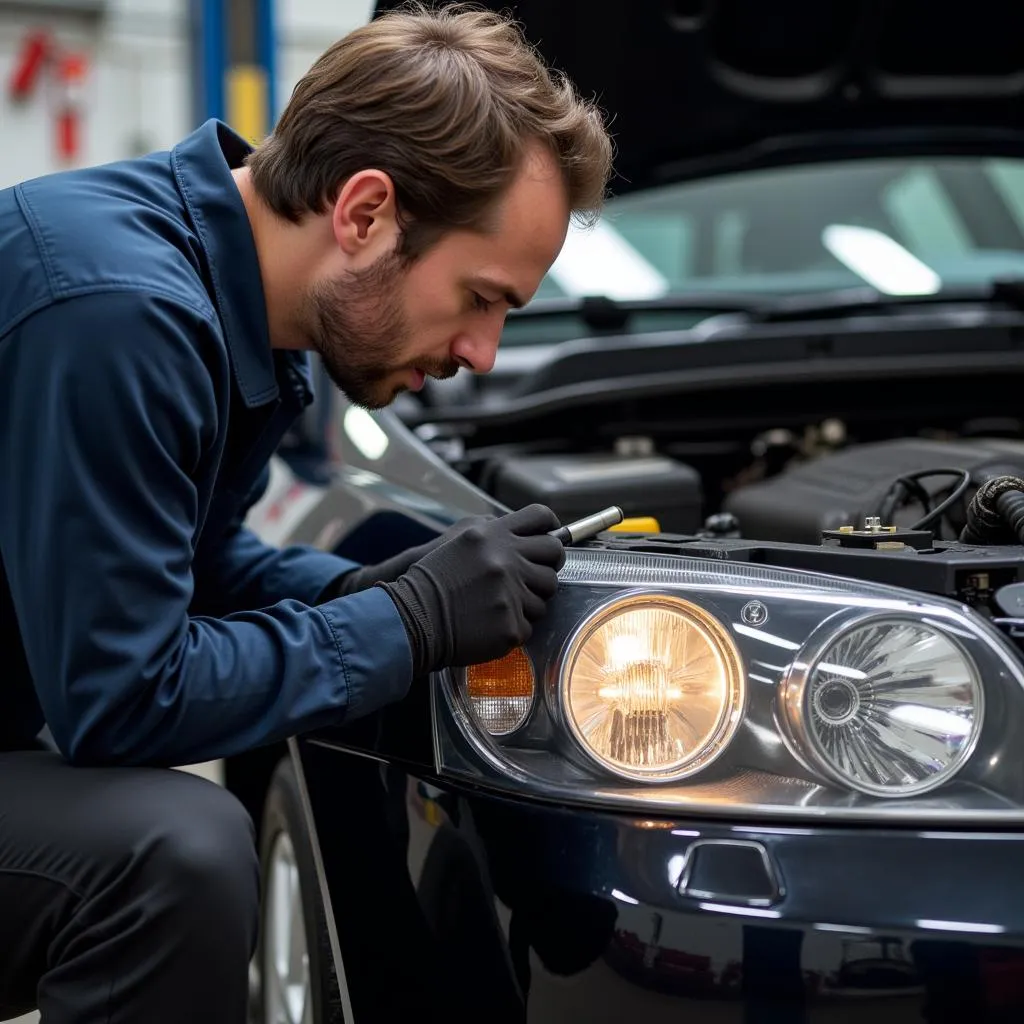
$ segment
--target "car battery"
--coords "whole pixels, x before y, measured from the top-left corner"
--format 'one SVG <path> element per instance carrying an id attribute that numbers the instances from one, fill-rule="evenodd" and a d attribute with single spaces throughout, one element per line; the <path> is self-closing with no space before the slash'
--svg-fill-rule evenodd
<path id="1" fill-rule="evenodd" d="M 564 524 L 611 505 L 620 506 L 626 518 L 648 516 L 656 518 L 664 532 L 693 533 L 701 528 L 702 492 L 700 475 L 690 466 L 660 455 L 620 456 L 608 454 L 580 455 L 528 455 L 511 457 L 496 466 L 489 488 L 496 499 L 513 509 L 537 502 L 549 506 Z"/>

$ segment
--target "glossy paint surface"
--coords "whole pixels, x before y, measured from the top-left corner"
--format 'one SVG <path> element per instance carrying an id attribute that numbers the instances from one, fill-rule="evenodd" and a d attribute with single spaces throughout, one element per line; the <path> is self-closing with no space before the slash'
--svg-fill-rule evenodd
<path id="1" fill-rule="evenodd" d="M 355 755 L 322 738 L 300 743 L 305 780 L 316 825 L 355 1024 L 435 1015 L 448 1021 L 731 1022 L 1007 1021 L 1024 1019 L 1024 835 L 772 825 L 653 819 L 516 800 L 446 784 L 414 766 Z"/>

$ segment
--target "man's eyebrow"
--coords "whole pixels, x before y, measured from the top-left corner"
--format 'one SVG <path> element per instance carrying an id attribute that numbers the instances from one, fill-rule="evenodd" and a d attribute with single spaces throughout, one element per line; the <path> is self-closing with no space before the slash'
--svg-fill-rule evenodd
<path id="1" fill-rule="evenodd" d="M 477 279 L 479 285 L 492 290 L 499 292 L 511 308 L 520 309 L 526 305 L 526 301 L 519 297 L 513 289 L 507 286 L 484 277 L 481 277 Z"/>

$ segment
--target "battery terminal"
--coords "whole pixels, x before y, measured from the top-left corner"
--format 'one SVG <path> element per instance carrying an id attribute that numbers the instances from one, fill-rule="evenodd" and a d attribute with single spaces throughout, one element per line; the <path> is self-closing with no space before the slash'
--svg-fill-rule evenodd
<path id="1" fill-rule="evenodd" d="M 863 548 L 888 551 L 914 550 L 926 550 L 932 548 L 934 541 L 934 535 L 931 531 L 906 529 L 891 525 L 883 525 L 879 516 L 866 516 L 862 528 L 858 529 L 851 525 L 840 526 L 839 529 L 822 531 L 822 543 L 833 546 Z"/>

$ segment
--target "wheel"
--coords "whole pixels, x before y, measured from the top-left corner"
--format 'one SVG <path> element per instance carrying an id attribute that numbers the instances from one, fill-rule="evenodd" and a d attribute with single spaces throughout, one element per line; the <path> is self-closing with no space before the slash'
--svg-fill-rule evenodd
<path id="1" fill-rule="evenodd" d="M 259 1024 L 345 1024 L 316 873 L 311 842 L 303 817 L 296 775 L 290 756 L 279 763 L 271 779 L 264 806 L 260 848 L 262 888 L 260 931 L 255 964 L 258 981 L 253 1018 Z"/>

